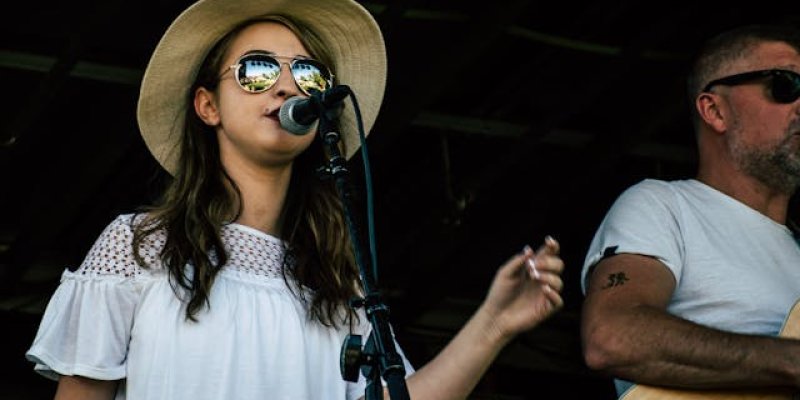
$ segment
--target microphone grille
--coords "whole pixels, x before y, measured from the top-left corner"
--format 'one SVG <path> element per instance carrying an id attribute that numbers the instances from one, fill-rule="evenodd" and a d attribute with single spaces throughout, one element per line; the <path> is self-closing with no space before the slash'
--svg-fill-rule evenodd
<path id="1" fill-rule="evenodd" d="M 292 115 L 295 105 L 304 100 L 304 98 L 300 96 L 293 96 L 286 100 L 279 109 L 279 118 L 281 126 L 290 133 L 297 135 L 303 135 L 308 133 L 313 125 L 313 122 L 309 124 L 303 124 L 296 121 Z"/>

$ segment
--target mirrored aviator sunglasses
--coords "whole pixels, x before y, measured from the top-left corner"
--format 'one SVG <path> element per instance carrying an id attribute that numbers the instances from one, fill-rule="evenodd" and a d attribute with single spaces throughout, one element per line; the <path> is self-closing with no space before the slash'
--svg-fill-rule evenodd
<path id="1" fill-rule="evenodd" d="M 800 75 L 795 71 L 776 69 L 754 71 L 728 76 L 710 82 L 704 87 L 703 92 L 709 92 L 712 87 L 718 85 L 727 85 L 729 86 L 742 84 L 769 77 L 770 79 L 769 87 L 771 96 L 776 103 L 787 104 L 795 102 L 800 96 Z"/>
<path id="2" fill-rule="evenodd" d="M 266 53 L 257 52 L 246 54 L 239 59 L 236 64 L 229 66 L 239 86 L 248 93 L 262 93 L 271 88 L 278 80 L 282 71 L 282 64 L 277 58 L 289 58 Z M 331 87 L 333 82 L 333 76 L 328 68 L 317 60 L 301 58 L 293 58 L 288 64 L 297 87 L 306 95 L 310 96 L 312 90 L 323 92 Z"/>

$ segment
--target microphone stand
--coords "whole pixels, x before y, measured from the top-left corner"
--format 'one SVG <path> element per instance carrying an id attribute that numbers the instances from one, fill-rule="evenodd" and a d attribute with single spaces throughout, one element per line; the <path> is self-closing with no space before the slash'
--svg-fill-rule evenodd
<path id="1" fill-rule="evenodd" d="M 327 110 L 330 102 L 325 100 L 325 93 L 314 92 L 311 97 L 318 108 L 319 116 L 318 132 L 329 155 L 328 165 L 324 168 L 324 172 L 333 178 L 344 208 L 344 216 L 347 223 L 356 260 L 360 273 L 365 296 L 351 301 L 351 306 L 355 308 L 364 307 L 372 329 L 366 345 L 362 351 L 360 335 L 348 335 L 342 347 L 340 366 L 343 378 L 352 382 L 357 382 L 359 367 L 367 382 L 365 400 L 383 399 L 383 389 L 381 377 L 386 380 L 391 400 L 410 400 L 405 379 L 405 370 L 402 359 L 396 350 L 389 323 L 389 308 L 383 302 L 380 294 L 375 288 L 374 280 L 371 274 L 371 259 L 363 251 L 361 231 L 353 218 L 353 200 L 346 160 L 342 155 L 338 145 L 342 136 L 337 131 L 333 122 L 337 109 Z M 352 95 L 346 86 L 340 85 L 336 89 L 342 88 Z"/>

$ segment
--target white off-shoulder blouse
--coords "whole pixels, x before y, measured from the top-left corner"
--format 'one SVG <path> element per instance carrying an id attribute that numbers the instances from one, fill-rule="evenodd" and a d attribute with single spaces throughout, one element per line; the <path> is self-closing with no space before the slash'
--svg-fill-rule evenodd
<path id="1" fill-rule="evenodd" d="M 132 251 L 132 213 L 117 217 L 101 234 L 77 271 L 66 270 L 45 311 L 35 338 L 26 356 L 41 374 L 54 379 L 62 375 L 77 375 L 102 380 L 121 380 L 116 399 L 169 399 L 173 400 L 234 399 L 355 399 L 364 395 L 365 383 L 363 376 L 354 384 L 341 377 L 339 361 L 342 345 L 348 333 L 361 334 L 365 342 L 371 328 L 363 314 L 359 325 L 351 332 L 349 327 L 329 328 L 307 318 L 307 309 L 288 288 L 281 272 L 284 250 L 280 239 L 243 225 L 229 224 L 222 228 L 222 239 L 229 257 L 212 286 L 209 307 L 198 314 L 198 323 L 185 320 L 185 303 L 179 300 L 169 282 L 167 270 L 160 267 L 159 254 L 165 239 L 163 233 L 152 235 L 142 245 L 142 254 L 150 268 L 142 268 L 135 262 Z M 408 375 L 414 371 L 398 345 Z"/>

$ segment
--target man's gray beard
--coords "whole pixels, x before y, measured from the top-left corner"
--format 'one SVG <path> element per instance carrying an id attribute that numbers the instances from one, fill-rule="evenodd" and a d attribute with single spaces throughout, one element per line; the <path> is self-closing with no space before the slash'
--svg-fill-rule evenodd
<path id="1" fill-rule="evenodd" d="M 754 177 L 773 190 L 790 195 L 800 186 L 800 151 L 796 150 L 793 153 L 790 145 L 791 135 L 775 145 L 764 148 L 746 148 L 738 143 L 733 146 L 733 156 L 744 172 Z"/>

